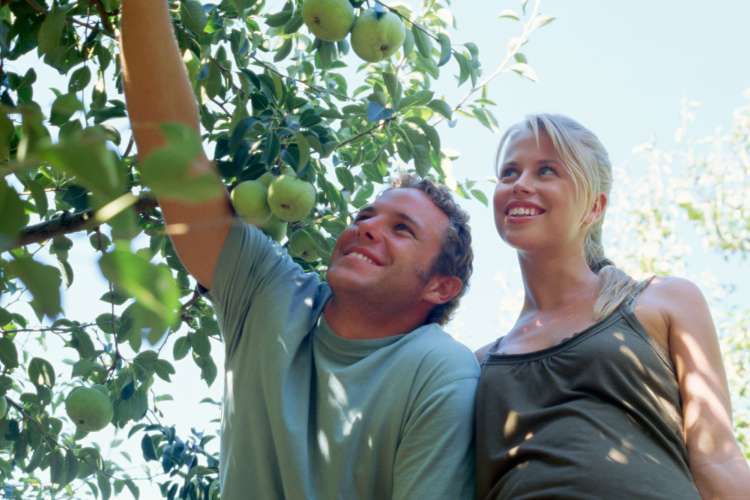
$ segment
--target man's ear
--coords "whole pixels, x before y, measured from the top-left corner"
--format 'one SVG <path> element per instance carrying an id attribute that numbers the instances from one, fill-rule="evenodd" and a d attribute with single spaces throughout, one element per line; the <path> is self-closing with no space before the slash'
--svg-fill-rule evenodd
<path id="1" fill-rule="evenodd" d="M 428 302 L 437 305 L 443 304 L 448 302 L 457 296 L 461 291 L 463 287 L 461 279 L 455 276 L 436 275 L 431 277 L 423 293 L 422 298 Z"/>
<path id="2" fill-rule="evenodd" d="M 584 220 L 587 225 L 593 224 L 601 219 L 606 209 L 607 203 L 608 201 L 606 193 L 600 193 L 595 196 L 593 205 L 586 216 Z"/>

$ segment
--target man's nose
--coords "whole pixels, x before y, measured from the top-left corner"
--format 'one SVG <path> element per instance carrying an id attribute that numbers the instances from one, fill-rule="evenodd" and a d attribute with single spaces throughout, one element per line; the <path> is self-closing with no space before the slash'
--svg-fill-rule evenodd
<path id="1" fill-rule="evenodd" d="M 360 235 L 368 240 L 375 241 L 379 240 L 382 232 L 382 222 L 378 216 L 374 216 L 360 222 L 357 227 Z"/>

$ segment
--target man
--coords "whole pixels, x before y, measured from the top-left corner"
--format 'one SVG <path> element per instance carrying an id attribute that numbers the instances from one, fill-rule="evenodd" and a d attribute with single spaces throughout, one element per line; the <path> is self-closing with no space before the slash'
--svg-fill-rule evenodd
<path id="1" fill-rule="evenodd" d="M 470 236 L 466 217 L 446 191 L 425 180 L 406 179 L 406 184 L 386 191 L 362 211 L 338 239 L 327 275 L 328 285 L 313 274 L 305 274 L 282 249 L 255 228 L 240 222 L 232 213 L 226 194 L 208 202 L 189 204 L 159 199 L 167 224 L 188 228 L 171 236 L 182 262 L 209 294 L 219 317 L 226 348 L 224 409 L 222 423 L 220 471 L 223 499 L 460 499 L 474 496 L 472 435 L 473 401 L 479 368 L 471 352 L 444 333 L 433 321 L 445 322 L 465 289 L 471 270 Z M 122 56 L 128 109 L 141 158 L 163 143 L 157 124 L 178 121 L 199 130 L 197 107 L 175 41 L 165 0 L 124 0 L 122 18 Z M 203 153 L 194 165 L 195 172 L 214 172 Z"/>

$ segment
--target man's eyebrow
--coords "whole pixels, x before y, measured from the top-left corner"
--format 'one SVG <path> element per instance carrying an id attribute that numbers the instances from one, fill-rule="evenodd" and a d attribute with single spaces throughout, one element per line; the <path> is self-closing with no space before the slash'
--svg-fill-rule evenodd
<path id="1" fill-rule="evenodd" d="M 417 228 L 417 229 L 422 230 L 423 226 L 416 220 L 407 214 L 403 212 L 397 212 L 397 216 L 402 219 L 405 220 L 409 223 Z"/>
<path id="2" fill-rule="evenodd" d="M 374 207 L 371 205 L 367 205 L 358 210 L 355 214 L 355 218 L 360 215 L 366 213 L 371 213 L 376 211 Z"/>

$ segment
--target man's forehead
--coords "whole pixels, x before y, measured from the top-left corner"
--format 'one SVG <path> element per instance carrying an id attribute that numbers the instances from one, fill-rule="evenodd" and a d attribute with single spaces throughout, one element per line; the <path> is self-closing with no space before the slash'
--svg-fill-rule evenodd
<path id="1" fill-rule="evenodd" d="M 372 203 L 362 208 L 361 211 L 374 212 L 379 212 L 388 211 L 403 217 L 410 219 L 427 227 L 433 226 L 437 221 L 441 226 L 443 222 L 448 224 L 448 217 L 431 199 L 427 194 L 420 190 L 415 188 L 401 187 L 387 189 L 379 194 Z"/>

